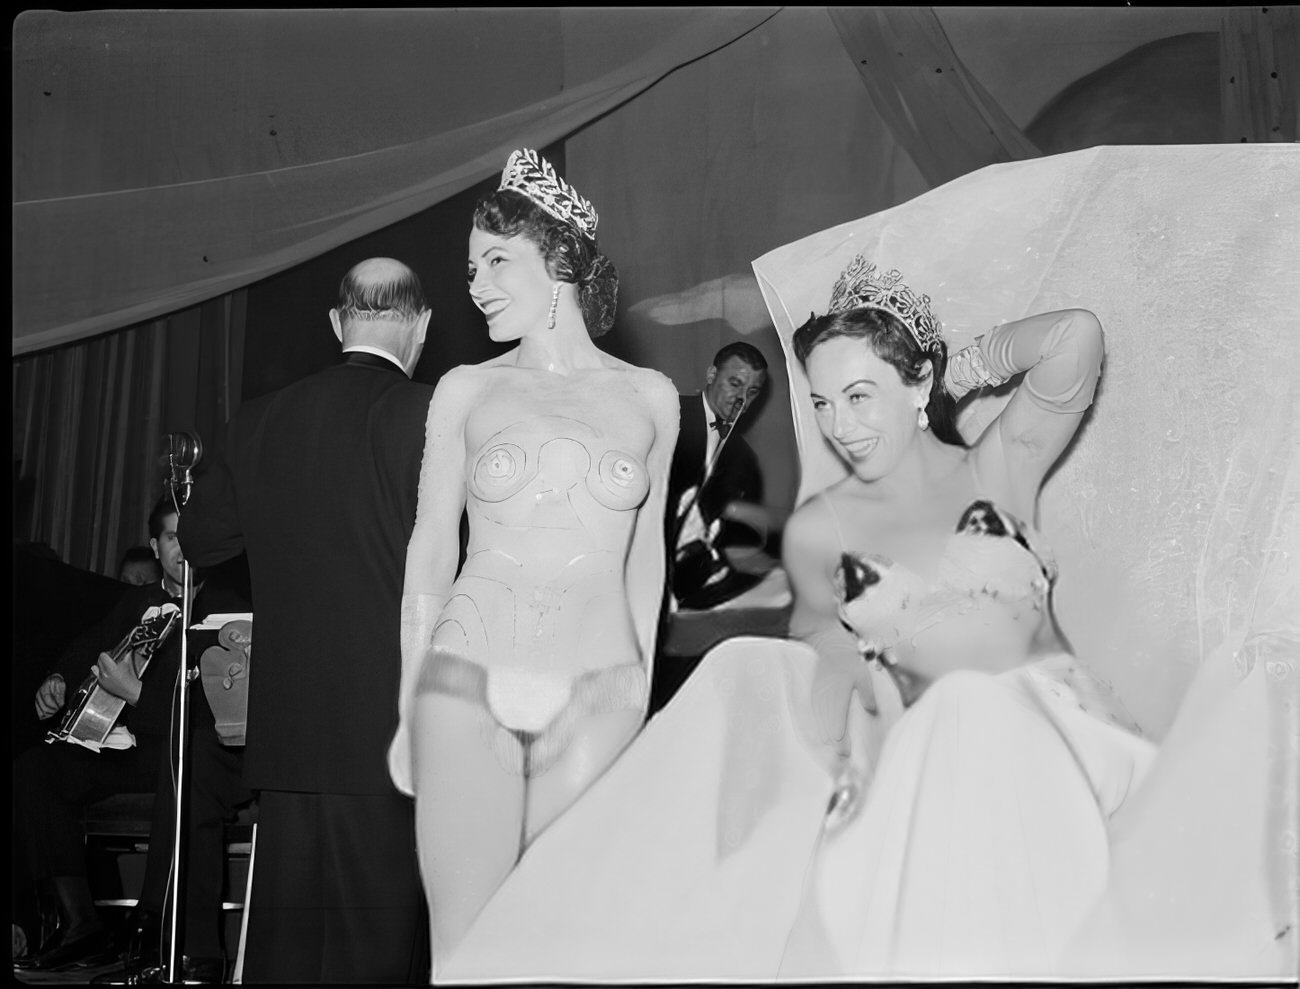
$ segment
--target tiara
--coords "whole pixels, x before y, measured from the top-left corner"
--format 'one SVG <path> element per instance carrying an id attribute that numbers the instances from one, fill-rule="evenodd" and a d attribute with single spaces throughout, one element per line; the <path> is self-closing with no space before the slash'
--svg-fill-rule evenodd
<path id="1" fill-rule="evenodd" d="M 554 218 L 577 227 L 587 237 L 594 239 L 599 216 L 593 206 L 557 174 L 551 164 L 531 149 L 520 149 L 512 153 L 503 172 L 498 190 L 512 190 L 525 196 Z"/>
<path id="2" fill-rule="evenodd" d="M 931 312 L 929 295 L 916 296 L 902 281 L 901 273 L 896 269 L 877 275 L 877 267 L 859 253 L 846 267 L 834 285 L 827 315 L 862 307 L 884 311 L 900 319 L 907 327 L 923 351 L 938 350 L 942 343 L 939 323 Z"/>

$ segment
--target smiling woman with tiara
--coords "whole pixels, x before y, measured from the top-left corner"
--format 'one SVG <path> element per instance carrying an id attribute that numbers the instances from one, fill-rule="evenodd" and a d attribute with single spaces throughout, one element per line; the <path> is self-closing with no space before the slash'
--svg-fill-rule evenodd
<path id="1" fill-rule="evenodd" d="M 611 358 L 592 342 L 613 324 L 618 276 L 595 242 L 597 212 L 531 149 L 511 155 L 498 189 L 478 203 L 469 239 L 467 276 L 470 296 L 484 315 L 491 340 L 518 344 L 499 358 L 447 372 L 438 385 L 429 409 L 416 521 L 408 551 L 403 599 L 401 722 L 389 756 L 394 782 L 416 798 L 419 854 L 431 912 L 435 970 L 530 844 L 603 773 L 643 725 L 666 568 L 661 532 L 668 470 L 678 428 L 677 390 L 664 375 Z M 469 538 L 464 564 L 457 570 L 461 513 L 468 516 Z"/>

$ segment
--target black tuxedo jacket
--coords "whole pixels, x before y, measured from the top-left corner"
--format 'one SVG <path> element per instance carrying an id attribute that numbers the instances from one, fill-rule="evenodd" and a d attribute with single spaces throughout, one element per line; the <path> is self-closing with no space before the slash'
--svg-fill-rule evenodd
<path id="1" fill-rule="evenodd" d="M 666 517 L 666 539 L 670 562 L 674 555 L 676 536 L 682 521 L 677 513 L 683 493 L 700 483 L 704 475 L 708 427 L 703 410 L 704 399 L 698 394 L 680 397 L 680 429 L 670 471 Z M 757 458 L 743 436 L 733 433 L 727 440 L 717 463 L 700 496 L 698 504 L 706 525 L 717 519 L 727 504 L 733 500 L 762 501 L 762 477 Z M 721 545 L 727 545 L 725 521 L 720 535 Z"/>
<path id="2" fill-rule="evenodd" d="M 316 793 L 377 794 L 394 792 L 386 762 L 387 747 L 396 728 L 400 665 L 400 610 L 406 551 L 413 526 L 431 386 L 411 382 L 394 364 L 375 356 L 354 352 L 340 364 L 245 405 L 232 422 L 228 447 L 196 481 L 177 533 L 191 564 L 208 567 L 247 551 L 254 611 L 254 657 L 251 671 L 244 779 L 249 788 Z"/>

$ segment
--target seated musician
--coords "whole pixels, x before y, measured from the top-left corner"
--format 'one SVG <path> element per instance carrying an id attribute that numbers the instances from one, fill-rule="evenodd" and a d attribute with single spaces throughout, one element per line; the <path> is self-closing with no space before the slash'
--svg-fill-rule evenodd
<path id="1" fill-rule="evenodd" d="M 668 556 L 668 613 L 683 610 L 704 611 L 724 605 L 760 584 L 779 552 L 779 522 L 762 503 L 763 480 L 757 457 L 739 430 L 767 382 L 767 363 L 760 350 L 748 343 L 735 341 L 718 351 L 706 372 L 704 389 L 699 394 L 680 396 L 680 431 L 671 467 L 667 496 L 666 537 Z M 662 708 L 699 663 L 699 656 L 673 655 L 669 661 L 655 663 L 649 713 L 653 714 Z M 661 647 L 669 638 L 666 630 L 660 634 Z"/>
<path id="2" fill-rule="evenodd" d="M 680 432 L 671 468 L 666 521 L 671 595 L 680 608 L 707 610 L 736 597 L 762 580 L 762 569 L 737 566 L 736 548 L 760 548 L 773 542 L 766 508 L 761 504 L 763 479 L 756 455 L 740 433 L 745 413 L 761 395 L 767 379 L 767 364 L 760 350 L 746 342 L 735 342 L 720 349 L 705 374 L 705 386 L 699 395 L 680 396 Z"/>
<path id="3" fill-rule="evenodd" d="M 102 690 L 85 710 L 85 717 L 106 718 L 105 693 L 126 703 L 116 725 L 125 728 L 114 744 L 131 744 L 96 751 L 66 740 L 32 746 L 14 762 L 14 825 L 32 876 L 57 902 L 61 925 L 51 942 L 34 948 L 34 953 L 14 964 L 24 968 L 52 971 L 87 963 L 113 960 L 117 946 L 94 905 L 86 874 L 83 816 L 87 805 L 117 793 L 152 793 L 157 789 L 160 760 L 165 753 L 172 691 L 178 669 L 180 620 L 145 668 L 137 674 L 135 654 L 129 650 L 116 660 L 110 653 L 139 625 L 146 614 L 170 603 L 179 608 L 183 577 L 183 558 L 176 536 L 177 511 L 169 496 L 159 501 L 149 516 L 150 545 L 163 569 L 160 582 L 128 588 L 110 613 L 73 642 L 35 692 L 36 715 L 52 730 L 61 726 L 57 715 L 78 703 L 79 688 L 93 677 Z"/>
<path id="4" fill-rule="evenodd" d="M 226 865 L 225 826 L 254 796 L 242 783 L 244 746 L 223 744 L 216 728 L 217 719 L 202 681 L 194 680 L 189 688 L 188 747 L 185 751 L 187 805 L 180 884 L 182 942 L 173 979 L 188 984 L 223 983 L 235 948 L 223 943 L 223 886 Z M 175 850 L 175 799 L 169 778 L 176 755 L 176 739 L 172 734 L 162 756 L 143 878 L 137 907 L 127 921 L 128 942 L 119 966 L 92 979 L 92 984 L 160 984 L 168 981 L 170 914 L 166 912 Z M 243 554 L 226 563 L 199 571 L 191 621 L 196 624 L 211 616 L 252 612 L 247 557 Z M 188 662 L 193 668 L 218 639 L 215 632 L 190 634 Z M 223 651 L 233 663 L 235 652 Z"/>

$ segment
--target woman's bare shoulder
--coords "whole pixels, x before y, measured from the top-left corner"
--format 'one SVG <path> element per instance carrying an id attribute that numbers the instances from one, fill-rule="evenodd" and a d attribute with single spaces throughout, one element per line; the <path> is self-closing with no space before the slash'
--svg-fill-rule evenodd
<path id="1" fill-rule="evenodd" d="M 437 409 L 463 408 L 476 401 L 490 382 L 493 372 L 499 365 L 489 362 L 474 365 L 459 365 L 450 369 L 441 376 L 435 387 L 431 407 Z"/>
<path id="2" fill-rule="evenodd" d="M 832 545 L 840 547 L 846 539 L 853 543 L 869 540 L 871 531 L 880 520 L 880 507 L 872 497 L 864 494 L 862 485 L 849 475 L 806 499 L 791 516 L 786 525 L 787 538 L 793 537 L 795 545 L 823 546 Z"/>
<path id="3" fill-rule="evenodd" d="M 811 496 L 795 509 L 786 522 L 784 531 L 786 548 L 816 546 L 836 541 L 832 510 L 829 503 L 830 489 Z"/>

